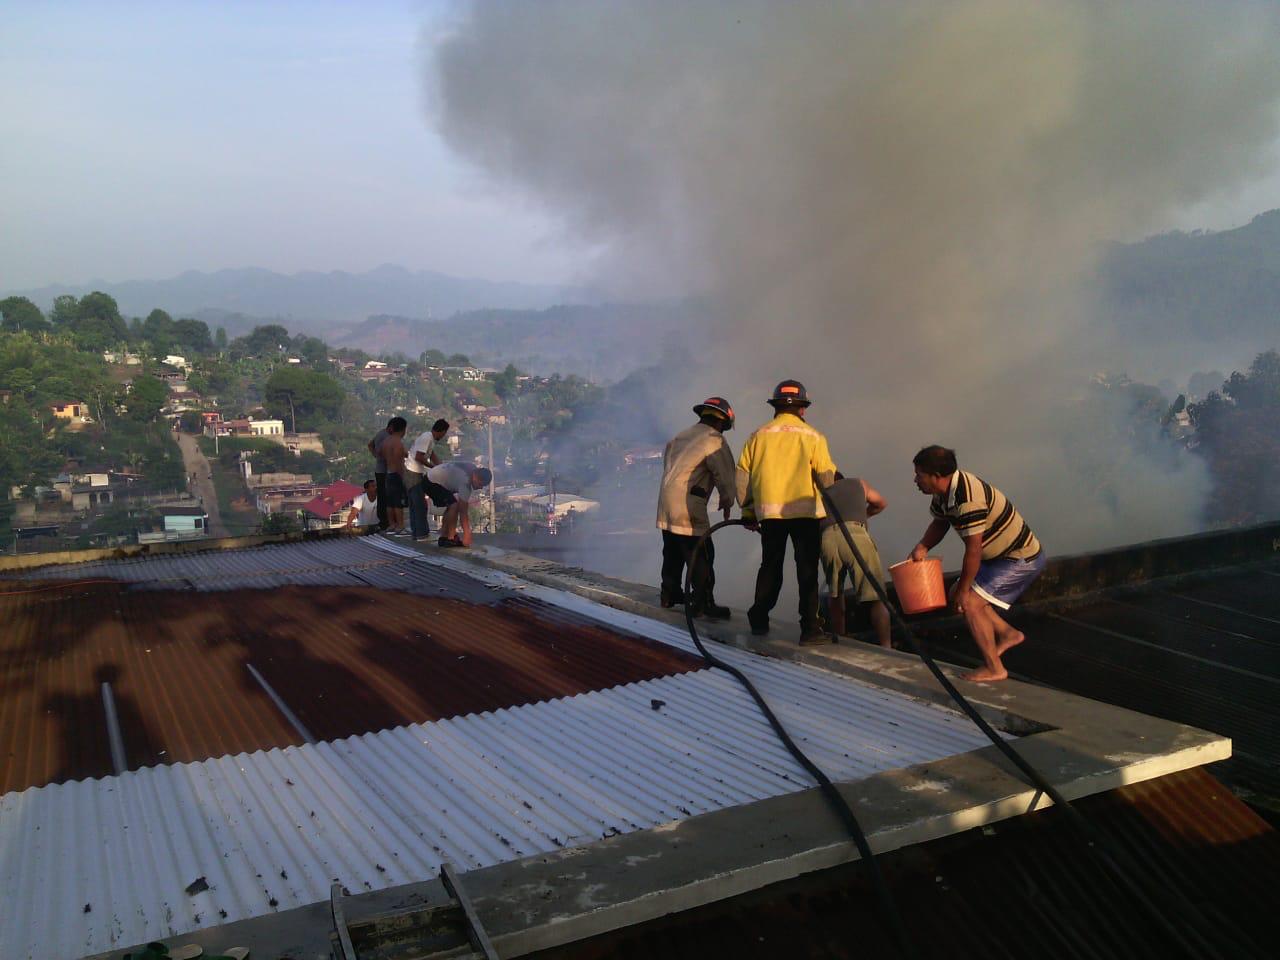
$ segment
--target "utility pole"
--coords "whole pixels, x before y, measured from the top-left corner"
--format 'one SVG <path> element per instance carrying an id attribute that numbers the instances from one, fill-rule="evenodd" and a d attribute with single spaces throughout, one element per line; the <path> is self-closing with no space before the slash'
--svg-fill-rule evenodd
<path id="1" fill-rule="evenodd" d="M 488 461 L 491 477 L 489 486 L 490 508 L 490 525 L 489 533 L 496 534 L 496 499 L 495 495 L 496 477 L 496 466 L 494 460 L 492 426 L 492 417 L 486 417 L 486 422 L 488 437 Z"/>

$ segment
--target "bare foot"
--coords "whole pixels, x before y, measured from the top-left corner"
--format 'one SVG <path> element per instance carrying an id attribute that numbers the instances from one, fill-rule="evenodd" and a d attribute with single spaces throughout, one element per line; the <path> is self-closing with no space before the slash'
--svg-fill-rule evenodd
<path id="1" fill-rule="evenodd" d="M 968 673 L 960 675 L 962 679 L 974 682 L 992 682 L 1004 680 L 1008 677 L 1007 671 L 1002 668 L 996 670 L 985 666 Z"/>
<path id="2" fill-rule="evenodd" d="M 996 646 L 996 652 L 997 656 L 1002 655 L 1008 650 L 1019 645 L 1025 641 L 1025 635 L 1020 631 L 1014 630 L 1010 630 L 1004 639 L 1000 640 Z"/>

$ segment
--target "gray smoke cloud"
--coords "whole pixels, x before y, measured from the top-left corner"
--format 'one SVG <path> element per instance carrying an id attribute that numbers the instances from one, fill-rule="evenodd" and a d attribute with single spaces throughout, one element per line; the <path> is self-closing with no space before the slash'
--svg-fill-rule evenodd
<path id="1" fill-rule="evenodd" d="M 501 185 L 561 216 L 568 234 L 592 252 L 592 278 L 630 296 L 697 295 L 714 303 L 720 321 L 699 382 L 673 385 L 673 429 L 687 420 L 687 405 L 713 391 L 731 397 L 740 411 L 734 448 L 769 411 L 760 404 L 779 378 L 802 378 L 815 400 L 810 419 L 828 434 L 841 469 L 865 475 L 888 495 L 892 508 L 876 526 L 889 560 L 908 549 L 926 522 L 923 500 L 910 485 L 910 457 L 929 441 L 955 446 L 965 464 L 1007 491 L 1054 554 L 1196 529 L 1207 485 L 1198 463 L 1117 431 L 1084 394 L 1090 372 L 1126 366 L 1118 346 L 1088 338 L 1093 268 L 1104 241 L 1140 236 L 1173 210 L 1255 177 L 1277 132 L 1280 73 L 1278 18 L 1263 4 L 972 0 L 943 3 L 613 2 L 540 2 L 469 7 L 452 36 L 435 51 L 429 83 L 434 121 L 453 147 Z"/>

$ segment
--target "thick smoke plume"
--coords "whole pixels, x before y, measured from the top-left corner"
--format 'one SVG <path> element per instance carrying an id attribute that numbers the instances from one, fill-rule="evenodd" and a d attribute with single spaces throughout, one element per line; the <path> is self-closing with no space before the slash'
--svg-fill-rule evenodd
<path id="1" fill-rule="evenodd" d="M 815 400 L 811 420 L 829 434 L 838 464 L 870 478 L 892 501 L 878 534 L 888 554 L 905 553 L 926 521 L 923 501 L 910 485 L 910 456 L 926 442 L 956 446 L 962 462 L 1008 491 L 1053 554 L 1195 529 L 1207 486 L 1192 459 L 1131 442 L 1123 430 L 1094 422 L 1099 406 L 1081 400 L 1091 372 L 1126 366 L 1112 346 L 1088 341 L 1092 272 L 1103 243 L 1157 228 L 1168 213 L 1253 177 L 1277 131 L 1280 71 L 1277 19 L 1265 5 L 961 0 L 947 3 L 557 2 L 476 5 L 436 53 L 430 85 L 438 126 L 454 147 L 505 187 L 545 205 L 593 255 L 598 278 L 631 296 L 695 295 L 711 301 L 721 319 L 700 380 L 672 385 L 674 428 L 687 420 L 689 404 L 713 391 L 731 397 L 741 413 L 734 446 L 769 412 L 761 402 L 781 377 L 802 378 Z"/>

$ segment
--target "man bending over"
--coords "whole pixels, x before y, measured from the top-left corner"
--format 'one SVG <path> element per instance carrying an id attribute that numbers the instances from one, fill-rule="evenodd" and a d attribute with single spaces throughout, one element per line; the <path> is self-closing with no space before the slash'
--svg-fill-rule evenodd
<path id="1" fill-rule="evenodd" d="M 1025 640 L 1024 634 L 1008 624 L 996 610 L 1007 610 L 1039 575 L 1047 562 L 1040 543 L 1019 513 L 1002 492 L 970 472 L 958 470 L 955 451 L 936 445 L 923 448 L 914 458 L 916 487 L 931 498 L 930 510 L 933 520 L 908 558 L 920 562 L 952 527 L 964 541 L 965 551 L 961 574 L 949 593 L 951 610 L 963 615 L 971 635 L 983 657 L 985 665 L 963 676 L 972 681 L 998 681 L 1008 677 L 1001 655 Z"/>

